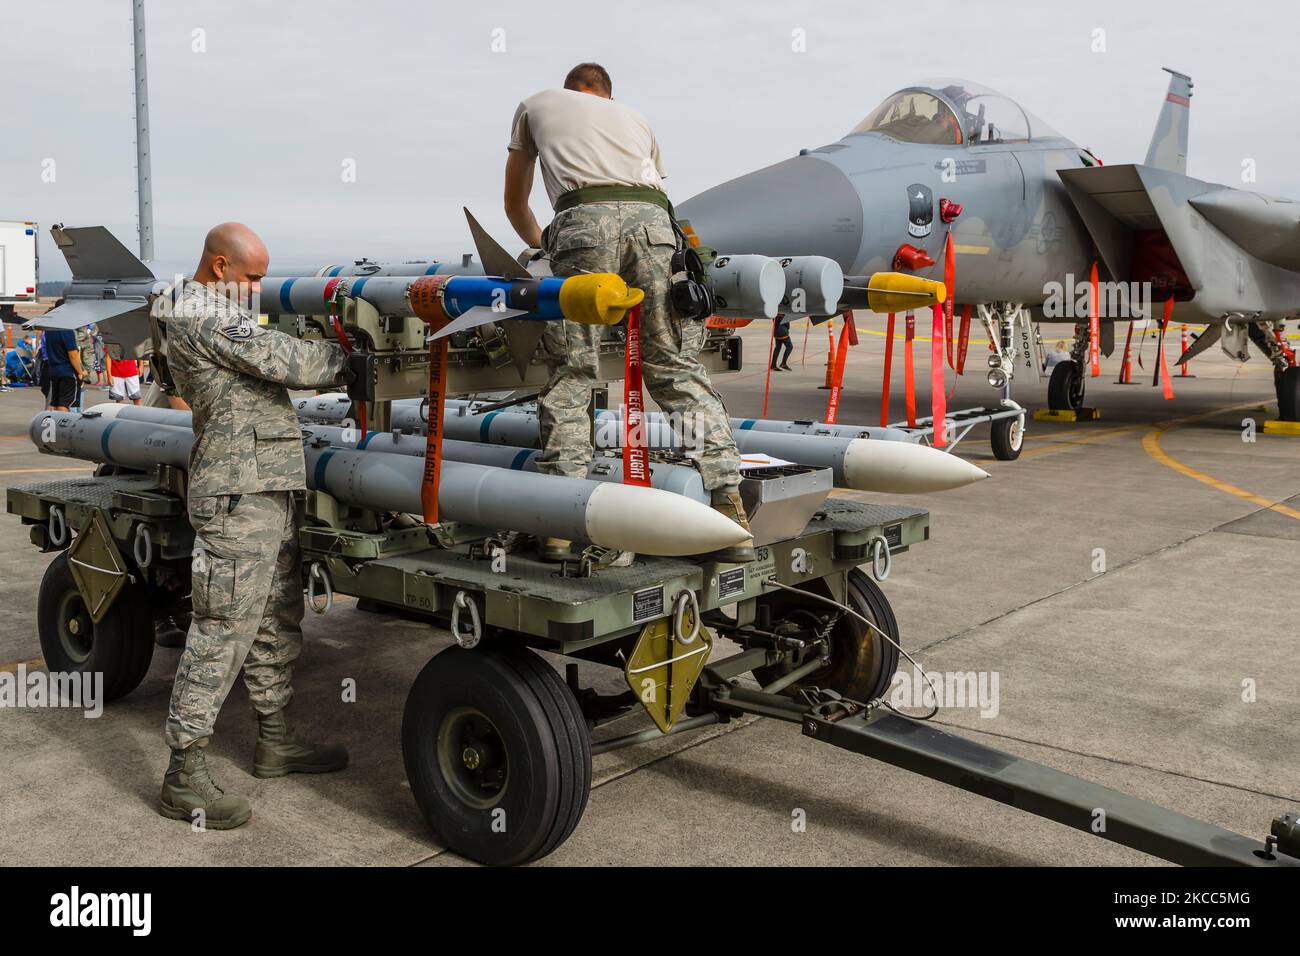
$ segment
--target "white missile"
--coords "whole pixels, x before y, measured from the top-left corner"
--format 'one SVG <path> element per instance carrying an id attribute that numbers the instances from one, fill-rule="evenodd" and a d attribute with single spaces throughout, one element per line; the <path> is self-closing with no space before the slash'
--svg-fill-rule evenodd
<path id="1" fill-rule="evenodd" d="M 683 556 L 708 553 L 744 543 L 750 537 L 741 527 L 699 501 L 661 490 L 544 475 L 444 460 L 439 485 L 439 509 L 445 518 L 466 524 L 590 542 L 610 548 L 653 555 Z M 148 468 L 161 463 L 186 468 L 193 435 L 190 430 L 126 417 L 42 411 L 33 419 L 28 433 L 41 452 L 134 468 Z M 422 514 L 421 492 L 425 462 L 416 457 L 336 448 L 324 445 L 304 447 L 308 487 L 322 490 L 343 502 L 376 510 Z"/>

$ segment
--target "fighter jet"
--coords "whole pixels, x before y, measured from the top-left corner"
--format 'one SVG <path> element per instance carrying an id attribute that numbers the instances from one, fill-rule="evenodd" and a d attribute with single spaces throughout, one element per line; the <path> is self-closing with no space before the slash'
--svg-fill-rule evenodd
<path id="1" fill-rule="evenodd" d="M 1070 359 L 1054 366 L 1049 386 L 1049 405 L 1055 409 L 1082 408 L 1092 339 L 1089 312 L 1091 267 L 1098 264 L 1099 353 L 1114 350 L 1114 322 L 1150 318 L 1153 301 L 1162 311 L 1171 300 L 1174 322 L 1210 325 L 1183 357 L 1184 361 L 1218 341 L 1229 356 L 1245 362 L 1251 341 L 1274 366 L 1280 419 L 1300 421 L 1300 369 L 1281 335 L 1282 321 L 1300 313 L 1300 204 L 1186 176 L 1191 78 L 1168 68 L 1171 78 L 1144 164 L 1107 165 L 1007 97 L 974 83 L 953 79 L 925 81 L 892 94 L 840 140 L 711 188 L 677 207 L 704 245 L 740 253 L 822 255 L 837 260 L 848 277 L 893 268 L 942 279 L 945 241 L 951 233 L 955 267 L 955 303 L 977 307 L 999 351 L 990 357 L 989 384 L 1006 388 L 1017 365 L 1038 374 L 1040 363 L 1028 361 L 1029 321 L 1077 323 Z M 1018 344 L 1011 330 L 1023 319 L 1025 332 Z"/>

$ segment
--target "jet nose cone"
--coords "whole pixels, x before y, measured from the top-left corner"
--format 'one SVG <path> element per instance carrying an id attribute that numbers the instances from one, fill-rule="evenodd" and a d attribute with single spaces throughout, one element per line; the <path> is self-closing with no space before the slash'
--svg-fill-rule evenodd
<path id="1" fill-rule="evenodd" d="M 860 197 L 848 177 L 834 165 L 811 154 L 789 159 L 714 187 L 678 206 L 679 217 L 688 219 L 703 244 L 725 254 L 794 255 L 821 255 L 835 260 L 846 270 L 851 270 L 861 247 L 864 214 Z"/>

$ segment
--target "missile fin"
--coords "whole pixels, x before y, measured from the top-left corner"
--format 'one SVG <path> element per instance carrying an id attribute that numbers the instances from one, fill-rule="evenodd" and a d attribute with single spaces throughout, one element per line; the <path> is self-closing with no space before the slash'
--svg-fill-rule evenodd
<path id="1" fill-rule="evenodd" d="M 473 216 L 468 209 L 463 207 L 475 246 L 486 275 L 512 279 L 529 279 L 530 275 L 524 267 L 489 235 Z"/>
<path id="2" fill-rule="evenodd" d="M 521 381 L 524 381 L 532 358 L 545 331 L 545 323 L 536 321 L 506 321 L 501 324 L 513 362 L 520 376 Z"/>
<path id="3" fill-rule="evenodd" d="M 436 339 L 445 337 L 454 333 L 481 326 L 492 322 L 527 314 L 525 310 L 509 309 L 499 310 L 484 306 L 474 306 L 436 332 L 432 338 Z"/>

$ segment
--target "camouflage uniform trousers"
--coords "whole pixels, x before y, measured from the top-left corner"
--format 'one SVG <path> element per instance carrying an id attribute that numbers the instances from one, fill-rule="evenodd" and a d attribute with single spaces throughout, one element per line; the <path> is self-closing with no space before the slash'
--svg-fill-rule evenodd
<path id="1" fill-rule="evenodd" d="M 707 490 L 738 484 L 740 458 L 723 403 L 697 358 L 705 337 L 704 322 L 674 316 L 667 296 L 675 237 L 667 211 L 649 202 L 605 202 L 579 205 L 557 214 L 547 233 L 553 272 L 563 277 L 585 271 L 616 273 L 646 294 L 640 310 L 644 385 L 663 411 L 687 423 L 686 438 L 695 445 L 697 464 Z M 547 323 L 543 339 L 551 375 L 539 398 L 539 421 L 543 450 L 537 461 L 538 472 L 584 479 L 593 453 L 589 407 L 591 389 L 598 384 L 598 350 L 602 328 L 563 320 Z"/>
<path id="2" fill-rule="evenodd" d="M 164 735 L 170 748 L 179 749 L 211 734 L 222 705 L 242 667 L 252 706 L 258 714 L 272 714 L 287 706 L 292 696 L 292 665 L 301 650 L 304 607 L 293 492 L 275 491 L 228 496 L 190 497 L 189 519 L 196 532 L 192 585 L 193 616 L 173 689 Z"/>

